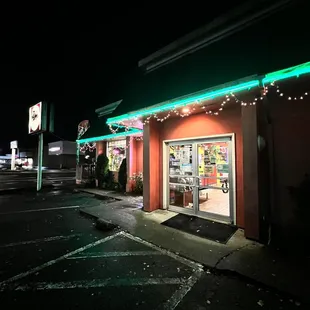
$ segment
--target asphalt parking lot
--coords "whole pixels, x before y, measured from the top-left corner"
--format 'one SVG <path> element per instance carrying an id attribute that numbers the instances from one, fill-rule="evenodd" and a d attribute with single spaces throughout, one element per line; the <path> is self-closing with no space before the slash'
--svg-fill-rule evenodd
<path id="1" fill-rule="evenodd" d="M 59 297 L 63 301 L 62 306 L 67 307 L 89 308 L 123 309 L 127 308 L 152 309 L 162 308 L 167 309 L 173 309 L 182 300 L 185 295 L 201 276 L 203 272 L 199 265 L 186 260 L 164 250 L 159 249 L 123 232 L 117 232 L 109 236 L 98 240 L 43 264 L 8 279 L 1 284 L 1 291 L 14 291 L 5 302 L 17 306 L 29 305 L 36 299 L 36 307 L 40 308 L 51 309 L 59 304 Z"/>
<path id="2" fill-rule="evenodd" d="M 94 308 L 121 309 L 135 307 L 142 308 L 174 308 L 190 287 L 197 281 L 202 271 L 197 264 L 186 260 L 119 230 L 104 233 L 95 229 L 94 224 L 88 219 L 81 217 L 78 211 L 80 207 L 105 203 L 95 199 L 90 195 L 63 190 L 55 190 L 38 194 L 4 195 L 0 196 L 0 221 L 1 225 L 0 246 L 1 251 L 0 292 L 2 304 L 18 307 L 27 304 L 38 309 L 49 309 L 59 306 L 69 308 Z"/>
<path id="3" fill-rule="evenodd" d="M 215 273 L 166 249 L 159 248 L 125 232 L 121 228 L 106 232 L 98 231 L 91 220 L 80 215 L 79 209 L 86 206 L 94 206 L 109 207 L 108 201 L 98 200 L 93 196 L 64 189 L 48 190 L 38 193 L 25 193 L 10 195 L 0 195 L 0 298 L 3 309 L 29 307 L 33 309 L 115 309 L 236 309 L 297 309 L 307 309 L 307 306 L 286 296 L 264 289 L 240 279 Z"/>

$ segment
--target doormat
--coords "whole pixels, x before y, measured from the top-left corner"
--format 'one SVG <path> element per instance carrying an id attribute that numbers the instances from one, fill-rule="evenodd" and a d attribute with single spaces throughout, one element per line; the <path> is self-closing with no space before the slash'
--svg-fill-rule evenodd
<path id="1" fill-rule="evenodd" d="M 237 230 L 236 226 L 220 223 L 196 217 L 183 214 L 178 214 L 162 223 L 160 224 L 173 228 L 204 238 L 220 243 L 226 244 L 228 241 Z"/>

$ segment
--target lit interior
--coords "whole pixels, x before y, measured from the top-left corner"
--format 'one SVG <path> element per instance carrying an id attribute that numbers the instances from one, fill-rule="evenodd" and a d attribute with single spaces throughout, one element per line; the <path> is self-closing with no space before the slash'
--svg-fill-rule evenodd
<path id="1" fill-rule="evenodd" d="M 109 170 L 113 172 L 118 172 L 123 159 L 126 158 L 126 139 L 122 139 L 120 140 L 108 141 L 107 144 L 107 149 L 106 153 L 109 160 Z"/>

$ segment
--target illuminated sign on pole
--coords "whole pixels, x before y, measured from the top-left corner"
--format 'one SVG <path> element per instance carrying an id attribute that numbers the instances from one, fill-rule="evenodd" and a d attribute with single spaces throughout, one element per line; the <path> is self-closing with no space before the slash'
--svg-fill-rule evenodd
<path id="1" fill-rule="evenodd" d="M 28 131 L 29 134 L 38 134 L 38 160 L 37 187 L 37 191 L 40 191 L 42 187 L 42 174 L 43 152 L 43 134 L 47 129 L 47 115 L 48 111 L 47 110 L 48 106 L 46 102 L 39 102 L 29 108 Z"/>
<path id="2" fill-rule="evenodd" d="M 46 103 L 42 102 L 39 102 L 29 108 L 28 134 L 32 134 L 39 133 L 45 131 L 46 131 L 47 113 L 47 107 Z"/>
<path id="3" fill-rule="evenodd" d="M 16 141 L 11 141 L 10 144 L 10 149 L 17 149 L 18 147 L 18 141 L 14 140 Z"/>

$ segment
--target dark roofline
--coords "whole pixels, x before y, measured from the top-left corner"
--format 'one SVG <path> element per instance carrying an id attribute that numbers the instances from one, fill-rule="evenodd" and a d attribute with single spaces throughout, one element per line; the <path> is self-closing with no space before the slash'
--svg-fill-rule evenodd
<path id="1" fill-rule="evenodd" d="M 99 108 L 95 110 L 95 113 L 98 114 L 98 117 L 102 117 L 110 114 L 113 113 L 120 104 L 122 101 L 122 99 L 117 101 L 104 106 Z"/>
<path id="2" fill-rule="evenodd" d="M 139 61 L 138 66 L 144 68 L 147 72 L 152 71 L 158 68 L 196 51 L 209 45 L 247 27 L 260 20 L 269 16 L 293 2 L 293 0 L 280 0 L 276 1 L 266 0 L 252 0 L 221 16 L 210 23 L 198 29 L 175 41 L 145 58 Z M 259 7 L 257 10 L 257 6 L 265 5 L 265 7 Z"/>

